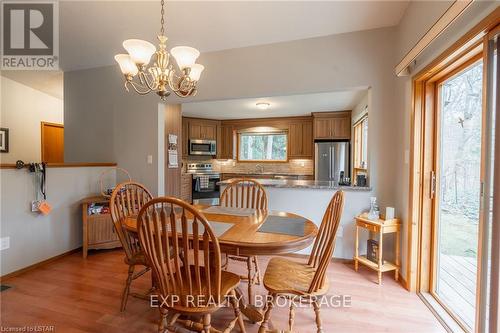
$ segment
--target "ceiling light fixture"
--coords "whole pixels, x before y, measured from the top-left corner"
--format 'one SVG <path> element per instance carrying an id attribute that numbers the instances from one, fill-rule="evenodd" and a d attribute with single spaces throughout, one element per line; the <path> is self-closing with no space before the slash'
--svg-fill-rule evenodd
<path id="1" fill-rule="evenodd" d="M 257 108 L 261 109 L 262 110 L 266 110 L 270 107 L 270 103 L 262 102 L 258 102 L 260 103 L 256 103 Z"/>
<path id="2" fill-rule="evenodd" d="M 164 33 L 164 0 L 161 0 L 161 28 L 160 33 L 157 37 L 159 41 L 159 50 L 157 51 L 155 46 L 149 42 L 137 39 L 131 39 L 123 41 L 123 46 L 129 54 L 118 54 L 115 57 L 125 78 L 125 88 L 128 92 L 130 85 L 139 95 L 145 95 L 151 92 L 156 92 L 164 101 L 170 94 L 169 89 L 174 92 L 177 96 L 184 97 L 194 96 L 197 91 L 196 85 L 205 66 L 195 63 L 200 54 L 200 52 L 194 48 L 186 46 L 180 46 L 172 48 L 170 52 L 175 59 L 179 68 L 183 72 L 179 76 L 174 69 L 173 65 L 170 61 L 170 55 L 166 48 L 166 44 L 167 38 Z M 155 54 L 154 66 L 147 67 L 153 54 Z"/>

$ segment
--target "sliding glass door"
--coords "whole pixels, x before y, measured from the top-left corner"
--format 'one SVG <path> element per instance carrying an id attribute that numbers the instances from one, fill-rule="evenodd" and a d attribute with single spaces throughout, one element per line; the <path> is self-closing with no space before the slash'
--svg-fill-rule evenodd
<path id="1" fill-rule="evenodd" d="M 448 311 L 458 318 L 467 329 L 472 331 L 475 325 L 477 280 L 478 272 L 478 251 L 480 212 L 482 160 L 482 125 L 483 109 L 482 105 L 483 73 L 483 63 L 481 58 L 475 57 L 439 81 L 436 86 L 437 92 L 437 103 L 435 145 L 435 163 L 433 179 L 434 211 L 434 260 L 432 289 L 436 297 Z"/>

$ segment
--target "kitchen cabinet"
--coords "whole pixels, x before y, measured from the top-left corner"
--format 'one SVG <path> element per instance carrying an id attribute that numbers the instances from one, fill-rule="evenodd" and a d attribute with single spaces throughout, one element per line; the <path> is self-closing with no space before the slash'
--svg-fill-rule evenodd
<path id="1" fill-rule="evenodd" d="M 350 140 L 351 136 L 351 111 L 343 111 L 341 112 L 331 112 L 313 113 L 314 135 L 315 140 L 320 139 L 339 139 Z"/>
<path id="2" fill-rule="evenodd" d="M 312 121 L 302 121 L 300 122 L 291 122 L 289 125 L 289 132 L 288 134 L 289 146 L 288 159 L 295 159 L 300 158 L 305 159 L 312 158 L 313 144 L 313 138 Z"/>
<path id="3" fill-rule="evenodd" d="M 217 158 L 222 159 L 234 159 L 234 127 L 231 125 L 226 125 L 222 124 L 220 127 L 220 135 L 217 141 L 218 144 L 217 149 Z"/>
<path id="4" fill-rule="evenodd" d="M 220 132 L 220 122 L 216 120 L 182 117 L 182 155 L 184 159 L 188 158 L 189 154 L 189 140 L 197 139 L 206 140 L 214 140 L 219 142 L 218 137 L 218 132 Z"/>
<path id="5" fill-rule="evenodd" d="M 185 118 L 182 118 L 182 155 L 183 159 L 187 159 L 187 158 L 189 154 L 189 120 Z"/>
<path id="6" fill-rule="evenodd" d="M 215 140 L 217 140 L 217 121 L 200 119 L 190 119 L 188 127 L 189 139 Z"/>

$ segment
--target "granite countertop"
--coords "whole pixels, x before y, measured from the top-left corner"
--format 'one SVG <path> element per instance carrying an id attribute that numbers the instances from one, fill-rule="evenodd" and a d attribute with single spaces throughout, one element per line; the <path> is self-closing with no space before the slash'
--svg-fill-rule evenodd
<path id="1" fill-rule="evenodd" d="M 296 173 L 284 172 L 277 172 L 279 173 L 273 172 L 250 172 L 242 171 L 244 172 L 232 171 L 221 171 L 222 174 L 232 174 L 251 175 L 280 175 L 299 176 L 313 176 L 313 174 Z"/>
<path id="2" fill-rule="evenodd" d="M 329 181 L 303 180 L 296 180 L 274 179 L 255 179 L 265 187 L 284 188 L 296 188 L 319 189 L 340 189 L 344 190 L 365 191 L 370 191 L 372 187 L 364 187 L 350 186 L 338 185 L 338 183 Z M 231 183 L 231 180 L 226 180 L 218 183 L 220 185 L 227 185 Z"/>

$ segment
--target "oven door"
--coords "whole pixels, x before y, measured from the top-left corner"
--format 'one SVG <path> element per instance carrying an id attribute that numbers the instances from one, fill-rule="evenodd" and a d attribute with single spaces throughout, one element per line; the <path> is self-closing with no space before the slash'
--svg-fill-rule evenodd
<path id="1" fill-rule="evenodd" d="M 189 140 L 189 155 L 206 155 L 211 156 L 216 155 L 216 141 L 212 140 Z"/>
<path id="2" fill-rule="evenodd" d="M 192 192 L 193 204 L 219 205 L 220 190 L 220 186 L 218 184 L 220 181 L 220 175 L 208 175 L 208 183 L 204 176 L 193 175 L 192 186 Z"/>

